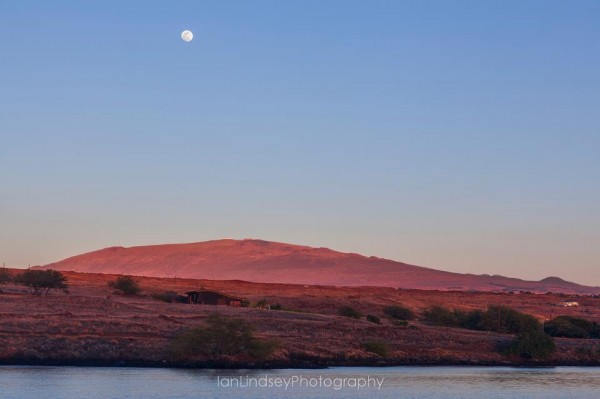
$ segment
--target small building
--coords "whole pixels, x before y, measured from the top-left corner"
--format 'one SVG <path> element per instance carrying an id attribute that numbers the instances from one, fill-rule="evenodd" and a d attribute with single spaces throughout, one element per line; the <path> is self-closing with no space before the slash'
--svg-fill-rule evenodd
<path id="1" fill-rule="evenodd" d="M 579 305 L 579 303 L 574 301 L 566 301 L 562 302 L 558 305 L 565 307 L 578 307 Z"/>
<path id="2" fill-rule="evenodd" d="M 209 290 L 199 290 L 197 291 L 191 291 L 186 293 L 187 297 L 187 303 L 203 304 L 210 305 L 222 305 L 236 307 L 241 307 L 242 303 L 245 300 L 242 298 L 236 297 L 223 293 L 217 291 Z"/>

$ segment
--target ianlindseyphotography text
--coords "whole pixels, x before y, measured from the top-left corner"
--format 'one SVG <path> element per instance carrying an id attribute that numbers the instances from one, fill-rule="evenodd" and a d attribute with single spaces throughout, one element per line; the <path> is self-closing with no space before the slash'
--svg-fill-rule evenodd
<path id="1" fill-rule="evenodd" d="M 261 376 L 253 376 L 249 375 L 241 376 L 217 376 L 217 386 L 220 388 L 270 388 L 287 390 L 297 388 L 332 389 L 338 391 L 344 389 L 354 390 L 369 389 L 381 390 L 384 382 L 384 377 L 373 377 L 369 375 L 363 376 L 344 377 L 308 376 L 295 375 L 283 377 L 265 374 Z"/>

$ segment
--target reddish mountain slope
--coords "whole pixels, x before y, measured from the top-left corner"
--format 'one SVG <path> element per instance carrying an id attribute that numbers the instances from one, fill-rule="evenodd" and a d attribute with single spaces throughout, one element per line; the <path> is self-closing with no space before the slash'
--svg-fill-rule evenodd
<path id="1" fill-rule="evenodd" d="M 112 247 L 72 257 L 43 267 L 59 270 L 95 273 L 107 273 L 162 277 L 200 278 L 222 280 L 243 280 L 255 282 L 285 283 L 310 285 L 383 286 L 403 288 L 453 290 L 557 292 L 572 293 L 600 293 L 600 288 L 583 286 L 552 277 L 539 281 L 528 281 L 500 276 L 462 274 L 446 272 L 384 259 L 349 253 L 342 253 L 327 249 L 256 240 L 235 240 L 226 239 L 198 243 L 143 246 L 126 248 Z"/>

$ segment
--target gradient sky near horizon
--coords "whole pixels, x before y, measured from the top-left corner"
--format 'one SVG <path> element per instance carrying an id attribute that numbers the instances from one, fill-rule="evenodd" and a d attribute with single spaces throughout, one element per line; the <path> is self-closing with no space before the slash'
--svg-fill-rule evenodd
<path id="1" fill-rule="evenodd" d="M 223 237 L 256 238 L 317 246 L 384 257 L 456 272 L 500 274 L 536 280 L 553 275 L 585 284 L 600 285 L 600 1 L 112 1 L 15 1 L 0 2 L 0 262 L 19 267 L 45 263 L 108 246 L 201 241 Z M 178 37 L 184 28 L 194 31 L 194 40 L 186 44 Z"/>

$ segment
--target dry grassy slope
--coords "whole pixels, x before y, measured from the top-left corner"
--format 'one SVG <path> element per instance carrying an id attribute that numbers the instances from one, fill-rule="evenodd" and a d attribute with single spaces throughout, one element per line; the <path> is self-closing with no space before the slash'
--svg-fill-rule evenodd
<path id="1" fill-rule="evenodd" d="M 113 364 L 161 364 L 166 358 L 165 349 L 172 338 L 179 332 L 200 324 L 207 315 L 216 311 L 225 315 L 239 317 L 253 324 L 260 336 L 280 339 L 282 347 L 273 360 L 280 366 L 301 366 L 309 364 L 423 364 L 463 363 L 476 364 L 502 364 L 508 360 L 493 351 L 497 342 L 511 338 L 498 334 L 432 327 L 415 322 L 408 327 L 399 327 L 384 318 L 382 325 L 336 316 L 337 307 L 351 304 L 363 312 L 382 316 L 383 307 L 392 304 L 404 304 L 419 312 L 430 304 L 437 303 L 452 307 L 483 308 L 491 303 L 503 303 L 541 317 L 555 316 L 559 314 L 576 314 L 600 321 L 600 299 L 578 298 L 583 307 L 577 309 L 557 307 L 556 303 L 565 298 L 555 295 L 513 295 L 505 294 L 400 290 L 372 287 L 330 287 L 184 279 L 136 278 L 144 290 L 144 297 L 125 297 L 112 294 L 105 284 L 117 276 L 66 272 L 70 286 L 70 294 L 55 293 L 45 297 L 34 297 L 24 292 L 20 287 L 4 286 L 0 299 L 0 361 L 37 361 L 67 363 L 89 362 Z M 295 311 L 280 311 L 181 304 L 169 304 L 152 300 L 148 294 L 173 290 L 182 292 L 199 287 L 212 288 L 245 297 L 255 302 L 263 298 Z M 600 348 L 598 342 L 583 340 L 559 340 L 560 351 L 553 361 L 559 364 L 587 360 L 575 349 L 580 346 Z M 361 349 L 360 343 L 372 339 L 387 340 L 392 350 L 392 358 L 384 360 Z M 243 359 L 231 359 L 233 365 L 243 363 Z"/>
<path id="2" fill-rule="evenodd" d="M 517 290 L 539 292 L 588 293 L 600 293 L 600 288 L 577 285 L 554 277 L 535 282 L 497 276 L 463 274 L 446 272 L 384 259 L 334 251 L 324 248 L 316 248 L 257 240 L 235 240 L 225 239 L 198 243 L 143 246 L 127 248 L 114 247 L 75 256 L 43 267 L 57 270 L 138 275 L 142 276 L 200 278 L 222 280 L 240 279 L 245 281 L 294 284 L 313 284 L 347 286 L 382 286 L 400 288 L 453 290 L 510 291 Z"/>

